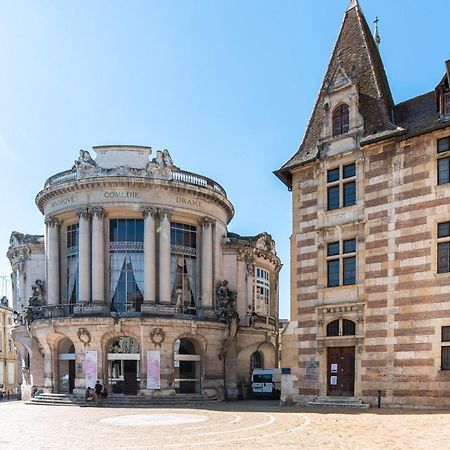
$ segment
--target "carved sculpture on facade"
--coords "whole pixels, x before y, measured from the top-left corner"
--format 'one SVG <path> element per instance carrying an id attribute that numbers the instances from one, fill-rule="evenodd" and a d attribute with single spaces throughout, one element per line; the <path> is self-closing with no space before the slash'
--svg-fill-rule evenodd
<path id="1" fill-rule="evenodd" d="M 38 279 L 32 286 L 32 294 L 29 298 L 28 305 L 25 310 L 21 317 L 19 321 L 26 324 L 28 330 L 30 326 L 32 321 L 36 319 L 44 317 L 45 295 L 45 291 L 43 281 Z"/>
<path id="2" fill-rule="evenodd" d="M 239 317 L 236 308 L 237 293 L 229 289 L 227 280 L 217 283 L 216 294 L 216 311 L 219 319 L 228 324 L 225 337 L 222 343 L 222 346 L 219 352 L 219 359 L 225 359 L 229 346 L 237 334 L 239 323 Z"/>
<path id="3" fill-rule="evenodd" d="M 80 150 L 78 159 L 75 162 L 73 168 L 76 171 L 78 175 L 82 176 L 96 171 L 97 169 L 97 165 L 90 155 L 89 151 Z"/>
<path id="4" fill-rule="evenodd" d="M 147 175 L 155 178 L 172 179 L 172 170 L 177 169 L 174 165 L 171 157 L 169 151 L 166 149 L 163 151 L 158 150 L 156 153 L 156 157 L 151 160 L 148 164 L 146 168 Z"/>

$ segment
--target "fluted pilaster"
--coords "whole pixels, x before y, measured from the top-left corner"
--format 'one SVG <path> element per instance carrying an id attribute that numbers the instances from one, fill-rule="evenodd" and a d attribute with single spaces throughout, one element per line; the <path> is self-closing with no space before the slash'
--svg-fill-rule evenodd
<path id="1" fill-rule="evenodd" d="M 60 238 L 59 234 L 61 221 L 53 217 L 49 217 L 45 219 L 47 231 L 47 250 L 46 254 L 47 260 L 47 305 L 58 305 L 60 302 L 60 246 L 59 244 Z"/>
<path id="2" fill-rule="evenodd" d="M 91 214 L 88 209 L 77 209 L 75 212 L 79 219 L 79 295 L 80 303 L 91 303 L 91 266 L 90 249 L 91 251 L 90 220 Z"/>
<path id="3" fill-rule="evenodd" d="M 212 294 L 213 290 L 212 289 L 213 273 L 212 269 L 213 257 L 212 253 L 213 249 L 212 236 L 212 219 L 205 217 L 201 223 L 202 236 L 201 267 L 202 306 L 212 307 L 213 303 Z"/>
<path id="4" fill-rule="evenodd" d="M 149 304 L 154 304 L 156 300 L 156 239 L 155 234 L 156 230 L 155 223 L 157 212 L 156 208 L 146 208 L 143 210 L 144 218 L 144 303 Z M 169 239 L 170 237 L 170 228 L 169 230 Z"/>
<path id="5" fill-rule="evenodd" d="M 165 304 L 170 303 L 171 288 L 170 283 L 171 256 L 170 227 L 170 218 L 173 211 L 169 209 L 159 209 L 160 221 L 159 244 L 159 302 Z"/>
<path id="6" fill-rule="evenodd" d="M 104 239 L 104 226 L 103 222 L 104 210 L 102 207 L 94 207 L 89 210 L 92 216 L 92 302 L 100 304 L 105 302 L 105 267 L 104 260 L 105 262 Z"/>

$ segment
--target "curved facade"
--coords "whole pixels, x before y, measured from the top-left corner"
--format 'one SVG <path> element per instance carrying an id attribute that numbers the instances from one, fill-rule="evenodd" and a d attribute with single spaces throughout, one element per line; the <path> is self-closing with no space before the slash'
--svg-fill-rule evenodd
<path id="1" fill-rule="evenodd" d="M 151 148 L 131 146 L 95 147 L 95 161 L 87 151 L 81 151 L 72 169 L 50 177 L 36 197 L 36 204 L 43 215 L 46 228 L 45 237 L 12 233 L 8 256 L 12 264 L 13 296 L 17 325 L 12 332 L 23 364 L 23 392 L 34 387 L 50 392 L 81 392 L 98 377 L 116 394 L 169 395 L 177 393 L 189 393 L 234 398 L 248 380 L 251 361 L 258 360 L 253 353 L 260 352 L 265 367 L 274 367 L 277 362 L 278 273 L 281 266 L 272 238 L 266 232 L 249 238 L 226 232 L 234 213 L 234 209 L 223 188 L 211 179 L 175 167 L 168 150 L 160 151 L 150 160 Z"/>

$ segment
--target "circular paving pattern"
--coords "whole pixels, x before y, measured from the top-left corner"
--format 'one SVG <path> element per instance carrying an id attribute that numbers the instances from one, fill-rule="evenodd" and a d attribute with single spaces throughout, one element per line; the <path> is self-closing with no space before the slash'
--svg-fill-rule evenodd
<path id="1" fill-rule="evenodd" d="M 134 426 L 138 427 L 143 426 L 168 426 L 203 422 L 209 420 L 208 416 L 197 414 L 184 414 L 163 413 L 159 414 L 151 414 L 129 415 L 117 416 L 105 418 L 99 421 L 102 423 L 110 425 L 125 426 Z"/>

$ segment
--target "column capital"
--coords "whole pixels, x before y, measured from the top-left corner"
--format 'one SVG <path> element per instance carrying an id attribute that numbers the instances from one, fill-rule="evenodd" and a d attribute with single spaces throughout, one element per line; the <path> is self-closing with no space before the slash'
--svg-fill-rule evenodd
<path id="1" fill-rule="evenodd" d="M 214 222 L 213 219 L 212 219 L 208 217 L 203 217 L 200 221 L 201 225 L 203 229 L 207 229 L 211 227 Z"/>
<path id="2" fill-rule="evenodd" d="M 89 209 L 87 208 L 80 208 L 75 210 L 75 214 L 80 218 L 89 219 L 91 215 L 91 213 Z"/>
<path id="3" fill-rule="evenodd" d="M 105 211 L 103 207 L 97 206 L 99 207 L 95 207 L 89 208 L 88 213 L 89 213 L 93 216 L 98 216 L 96 217 L 102 218 L 104 215 Z"/>
<path id="4" fill-rule="evenodd" d="M 171 209 L 165 208 L 162 208 L 158 209 L 159 214 L 161 219 L 165 218 L 166 216 L 169 221 L 171 218 L 171 217 L 173 210 Z"/>
<path id="5" fill-rule="evenodd" d="M 149 207 L 145 207 L 141 209 L 143 210 L 142 211 L 145 219 L 146 218 L 149 216 L 155 218 L 158 213 L 158 212 L 157 208 Z"/>
<path id="6" fill-rule="evenodd" d="M 44 221 L 45 225 L 46 225 L 50 227 L 55 227 L 61 225 L 61 220 L 55 217 L 51 216 L 50 217 L 46 217 Z"/>

